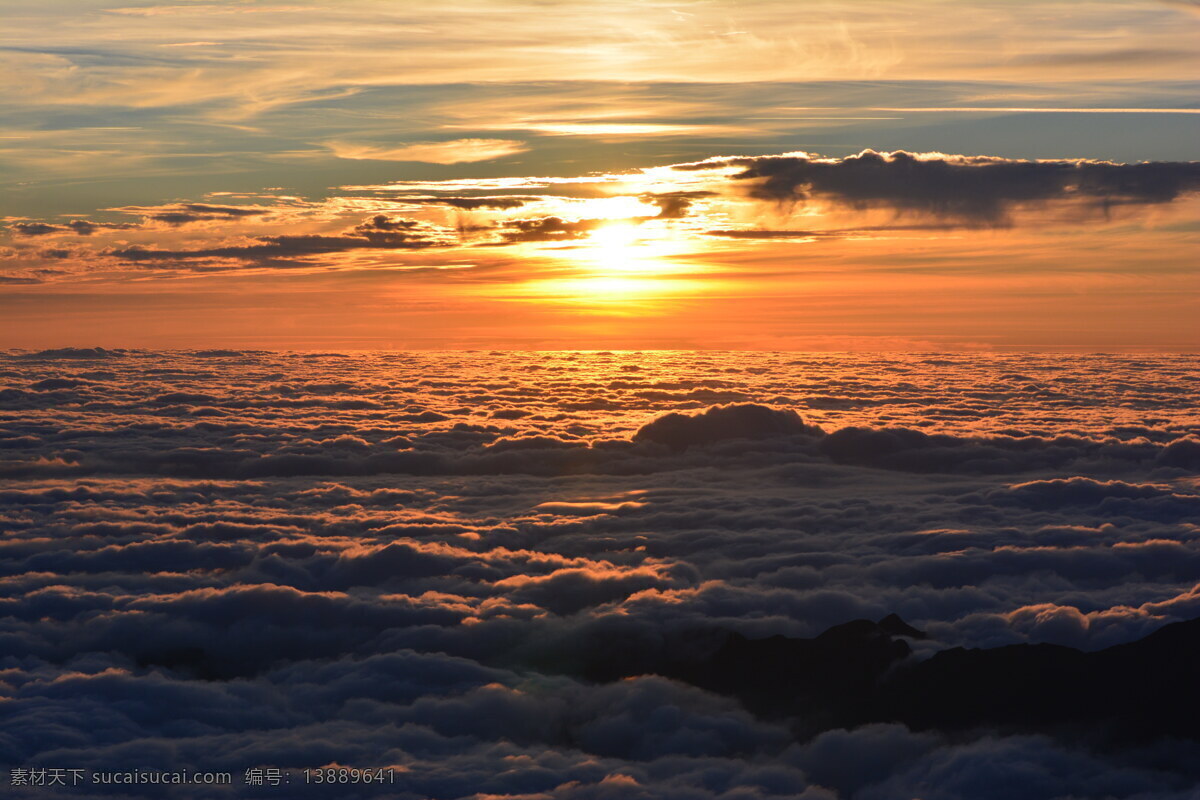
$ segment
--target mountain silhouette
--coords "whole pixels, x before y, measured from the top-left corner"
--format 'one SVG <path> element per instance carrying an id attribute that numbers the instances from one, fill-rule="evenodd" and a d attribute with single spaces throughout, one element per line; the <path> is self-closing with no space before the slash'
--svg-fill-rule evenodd
<path id="1" fill-rule="evenodd" d="M 914 657 L 908 640 L 927 637 L 894 614 L 879 621 L 857 620 L 838 625 L 810 639 L 775 636 L 755 640 L 731 631 L 689 633 L 693 646 L 665 646 L 656 654 L 598 645 L 591 651 L 596 655 L 578 671 L 587 679 L 607 681 L 643 674 L 657 674 L 738 699 L 749 711 L 764 718 L 789 720 L 798 738 L 805 739 L 826 730 L 876 723 L 901 723 L 914 730 L 931 730 L 951 735 L 972 732 L 1045 734 L 1100 747 L 1130 747 L 1167 739 L 1200 743 L 1200 619 L 1170 624 L 1140 640 L 1092 652 L 1051 644 L 1022 644 L 983 649 L 949 648 L 924 659 Z M 694 647 L 695 641 L 708 641 L 707 647 Z"/>

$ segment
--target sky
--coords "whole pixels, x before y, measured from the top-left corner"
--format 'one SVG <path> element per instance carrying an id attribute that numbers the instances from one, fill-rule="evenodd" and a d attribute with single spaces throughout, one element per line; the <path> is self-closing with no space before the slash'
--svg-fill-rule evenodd
<path id="1" fill-rule="evenodd" d="M 1200 202 L 1199 3 L 1110 0 L 1067 2 L 644 2 L 447 2 L 438 6 L 377 0 L 331 2 L 232 0 L 156 3 L 0 0 L 0 310 L 0 347 L 247 347 L 311 349 L 601 349 L 1190 351 L 1196 349 Z"/>
<path id="2" fill-rule="evenodd" d="M 0 774 L 6 798 L 386 798 L 390 800 L 1067 800 L 1194 800 L 1200 776 L 1200 424 L 1193 391 L 1200 376 L 1200 0 L 864 0 L 860 2 L 587 0 L 0 0 Z M 230 771 L 230 786 L 31 785 L 16 769 Z M 300 777 L 317 768 L 389 769 L 387 782 L 336 789 Z M 250 786 L 248 770 L 289 770 L 289 786 Z"/>

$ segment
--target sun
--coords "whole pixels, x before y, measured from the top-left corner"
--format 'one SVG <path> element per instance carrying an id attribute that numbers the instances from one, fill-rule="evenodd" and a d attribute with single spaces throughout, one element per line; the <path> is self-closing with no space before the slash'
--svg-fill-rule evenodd
<path id="1" fill-rule="evenodd" d="M 618 221 L 603 225 L 590 233 L 583 250 L 584 257 L 593 262 L 602 270 L 615 273 L 644 272 L 651 266 L 647 263 L 652 257 L 651 248 L 641 243 L 640 231 L 635 224 L 625 221 Z"/>
<path id="2" fill-rule="evenodd" d="M 662 276 L 683 271 L 693 271 L 691 267 L 684 267 L 677 258 L 691 251 L 690 242 L 651 220 L 633 218 L 608 221 L 591 231 L 586 239 L 580 241 L 577 246 L 563 252 L 577 267 L 581 275 L 593 277 L 647 277 Z"/>
<path id="3" fill-rule="evenodd" d="M 699 275 L 708 269 L 689 257 L 692 253 L 692 243 L 651 216 L 608 218 L 589 231 L 585 237 L 566 243 L 556 243 L 552 246 L 534 246 L 533 252 L 546 268 L 546 276 L 522 282 L 515 299 L 565 303 L 611 313 L 622 306 L 641 313 L 681 296 L 696 294 L 704 288 Z"/>

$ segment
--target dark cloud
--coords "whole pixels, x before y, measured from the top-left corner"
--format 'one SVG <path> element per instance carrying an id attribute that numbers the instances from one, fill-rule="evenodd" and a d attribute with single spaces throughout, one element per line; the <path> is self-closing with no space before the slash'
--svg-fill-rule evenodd
<path id="1" fill-rule="evenodd" d="M 246 217 L 259 216 L 270 213 L 270 209 L 252 208 L 237 206 L 229 206 L 191 203 L 181 205 L 184 210 L 199 213 L 230 217 Z"/>
<path id="2" fill-rule="evenodd" d="M 542 199 L 536 196 L 514 196 L 450 197 L 443 197 L 431 198 L 427 197 L 415 198 L 404 197 L 402 202 L 435 205 L 443 205 L 464 210 L 476 210 L 480 209 L 499 210 L 505 210 L 519 208 Z"/>
<path id="3" fill-rule="evenodd" d="M 27 236 L 39 236 L 66 231 L 65 227 L 61 226 L 42 223 L 18 222 L 20 223 L 13 223 L 9 226 L 12 231 L 18 235 Z"/>
<path id="4" fill-rule="evenodd" d="M 86 385 L 86 381 L 82 381 L 77 379 L 63 378 L 49 378 L 30 384 L 30 388 L 39 391 L 75 388 L 81 386 Z"/>
<path id="5" fill-rule="evenodd" d="M 46 350 L 35 352 L 18 354 L 18 358 L 34 360 L 77 359 L 105 359 L 123 356 L 126 351 L 119 349 L 106 349 L 101 347 L 81 348 L 69 348 L 63 348 Z"/>
<path id="6" fill-rule="evenodd" d="M 392 219 L 386 215 L 377 215 L 355 227 L 354 232 L 359 235 L 366 236 L 375 235 L 379 233 L 392 233 L 400 231 L 410 231 L 419 225 L 419 221 L 403 219 Z"/>
<path id="7" fill-rule="evenodd" d="M 65 225 L 79 235 L 84 236 L 90 235 L 98 230 L 125 230 L 136 229 L 142 226 L 135 223 L 103 223 L 86 220 L 74 220 Z"/>
<path id="8" fill-rule="evenodd" d="M 605 219 L 584 219 L 573 221 L 568 221 L 558 217 L 553 216 L 541 218 L 514 220 L 505 224 L 502 234 L 504 243 L 536 242 L 547 241 L 566 241 L 584 238 L 592 231 L 611 222 Z"/>
<path id="9" fill-rule="evenodd" d="M 13 232 L 22 236 L 41 236 L 60 233 L 74 233 L 81 236 L 88 236 L 99 230 L 125 230 L 141 228 L 137 223 L 106 223 L 80 219 L 76 219 L 64 224 L 53 224 L 38 222 L 27 222 L 13 223 L 9 226 Z"/>
<path id="10" fill-rule="evenodd" d="M 377 215 L 342 235 L 286 235 L 257 237 L 259 244 L 230 246 L 189 250 L 158 250 L 136 246 L 105 251 L 106 255 L 131 263 L 158 263 L 184 261 L 236 260 L 264 264 L 288 265 L 289 260 L 361 249 L 419 249 L 439 245 L 423 232 L 414 230 L 415 224 L 408 221 L 392 221 L 384 215 Z"/>
<path id="11" fill-rule="evenodd" d="M 193 203 L 187 203 L 170 207 L 166 210 L 147 215 L 149 219 L 172 225 L 181 225 L 201 221 L 230 220 L 263 216 L 272 213 L 270 209 L 236 206 L 229 206 Z"/>
<path id="12" fill-rule="evenodd" d="M 634 442 L 642 441 L 660 443 L 676 450 L 684 450 L 691 446 L 704 445 L 732 439 L 759 439 L 775 437 L 818 435 L 823 433 L 820 429 L 807 426 L 795 411 L 770 408 L 753 404 L 714 407 L 696 416 L 668 414 L 640 428 L 633 437 Z"/>
<path id="13" fill-rule="evenodd" d="M 664 193 L 653 193 L 642 195 L 640 199 L 646 202 L 656 205 L 660 208 L 659 219 L 677 219 L 685 217 L 696 200 L 717 195 L 713 191 L 677 191 Z"/>
<path id="14" fill-rule="evenodd" d="M 987 500 L 998 505 L 1017 505 L 1037 509 L 1078 508 L 1105 517 L 1129 516 L 1167 521 L 1181 520 L 1200 516 L 1200 496 L 1177 493 L 1161 486 L 1127 483 L 1119 480 L 1101 481 L 1080 477 L 1029 482 L 992 491 L 987 494 Z"/>
<path id="15" fill-rule="evenodd" d="M 837 160 L 792 156 L 741 158 L 687 165 L 682 168 L 704 168 L 722 164 L 743 168 L 730 179 L 745 186 L 753 198 L 801 204 L 822 197 L 858 209 L 881 208 L 985 224 L 1001 224 L 1015 206 L 1069 200 L 1100 211 L 1117 204 L 1156 204 L 1170 202 L 1185 193 L 1200 190 L 1200 162 L 1153 162 L 1125 164 L 1091 161 L 1023 161 L 984 157 L 918 156 L 901 151 L 888 154 L 871 151 Z"/>

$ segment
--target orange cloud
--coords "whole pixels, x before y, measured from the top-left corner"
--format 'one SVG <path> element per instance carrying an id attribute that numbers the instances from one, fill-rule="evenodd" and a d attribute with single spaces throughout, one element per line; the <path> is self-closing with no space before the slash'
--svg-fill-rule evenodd
<path id="1" fill-rule="evenodd" d="M 441 142 L 426 142 L 396 147 L 362 144 L 340 141 L 331 141 L 323 143 L 339 158 L 357 160 L 409 161 L 443 164 L 471 163 L 498 159 L 526 152 L 528 148 L 523 141 L 506 139 L 465 138 Z"/>

